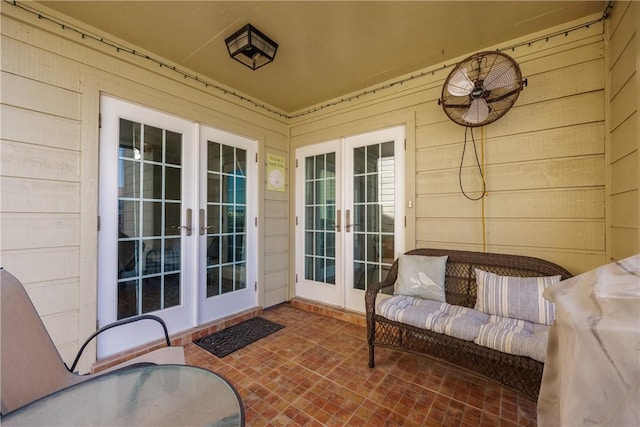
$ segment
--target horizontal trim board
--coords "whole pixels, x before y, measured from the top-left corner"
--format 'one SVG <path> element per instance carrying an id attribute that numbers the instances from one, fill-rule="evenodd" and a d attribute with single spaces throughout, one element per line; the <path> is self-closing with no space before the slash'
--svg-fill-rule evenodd
<path id="1" fill-rule="evenodd" d="M 558 70 L 565 69 L 574 65 L 595 60 L 604 57 L 604 37 L 601 32 L 588 37 L 586 37 L 550 50 L 539 51 L 531 54 L 524 55 L 516 59 L 521 66 L 521 69 L 525 78 Z"/>
<path id="2" fill-rule="evenodd" d="M 596 91 L 552 100 L 520 107 L 517 105 L 499 120 L 487 126 L 487 132 L 493 137 L 521 134 L 552 129 L 604 121 L 604 98 L 603 91 Z M 442 145 L 464 141 L 464 127 L 447 120 L 443 112 L 443 120 L 426 126 L 417 128 L 420 135 L 431 135 L 429 146 Z M 416 146 L 421 148 L 425 144 L 417 140 Z M 478 129 L 475 135 L 479 135 Z"/>
<path id="3" fill-rule="evenodd" d="M 599 186 L 604 186 L 604 156 L 590 156 L 581 158 L 554 159 L 530 162 L 524 162 L 487 166 L 484 170 L 484 174 L 487 185 L 487 191 L 508 191 L 529 189 L 580 188 Z M 446 171 L 420 172 L 416 173 L 416 195 L 458 193 L 460 190 L 459 169 L 451 169 Z M 462 170 L 462 179 L 463 187 L 471 191 L 481 190 L 481 181 L 477 167 L 467 167 Z"/>
<path id="4" fill-rule="evenodd" d="M 2 71 L 0 78 L 2 79 L 2 103 L 13 106 L 75 120 L 80 120 L 81 112 L 80 93 L 71 91 Z"/>
<path id="5" fill-rule="evenodd" d="M 80 214 L 22 213 L 4 213 L 2 215 L 2 227 L 1 246 L 3 251 L 69 247 L 78 247 L 80 243 Z"/>
<path id="6" fill-rule="evenodd" d="M 69 279 L 49 281 L 44 284 L 34 285 L 28 286 L 27 291 L 40 316 L 47 316 L 57 314 L 63 314 L 67 312 L 72 312 L 77 309 L 79 302 L 79 281 L 74 278 Z"/>
<path id="7" fill-rule="evenodd" d="M 610 123 L 611 128 L 614 129 L 630 116 L 638 111 L 638 98 L 637 73 L 634 73 L 631 79 L 627 81 L 616 95 L 612 98 L 610 105 L 611 116 Z"/>
<path id="8" fill-rule="evenodd" d="M 61 248 L 42 248 L 26 250 L 3 250 L 2 255 L 2 260 L 3 266 L 21 281 L 27 288 L 30 283 L 57 280 L 78 280 L 79 272 L 79 260 L 80 252 L 78 247 L 63 247 Z"/>
<path id="9" fill-rule="evenodd" d="M 62 313 L 57 313 L 53 315 L 41 316 L 43 321 L 50 336 L 56 346 L 77 342 L 77 338 L 69 338 L 72 337 L 78 337 L 78 312 L 74 310 Z"/>
<path id="10" fill-rule="evenodd" d="M 626 228 L 612 227 L 610 231 L 611 247 L 611 258 L 617 260 L 632 256 L 638 253 L 638 247 L 640 247 L 640 230 Z"/>
<path id="11" fill-rule="evenodd" d="M 69 119 L 40 112 L 7 105 L 0 105 L 0 116 L 3 140 L 27 143 L 66 150 L 80 151 L 80 130 L 81 124 L 77 120 Z"/>
<path id="12" fill-rule="evenodd" d="M 35 46 L 14 38 L 11 35 L 2 38 L 2 56 L 12 60 L 3 62 L 4 71 L 59 88 L 81 93 L 81 71 L 84 66 L 82 62 L 70 61 L 63 56 L 40 46 Z M 13 28 L 13 21 L 2 19 L 2 33 Z M 20 23 L 20 31 L 32 32 L 31 27 Z M 60 49 L 62 45 L 58 44 L 56 48 Z"/>
<path id="13" fill-rule="evenodd" d="M 289 252 L 280 252 L 278 253 L 265 253 L 264 260 L 265 269 L 265 273 L 270 272 L 275 272 L 279 270 L 285 270 L 289 268 Z"/>
<path id="14" fill-rule="evenodd" d="M 6 176 L 57 181 L 80 182 L 80 153 L 76 151 L 64 150 L 53 147 L 42 146 L 3 140 L 0 150 L 0 165 L 3 176 Z M 51 129 L 51 133 L 56 133 L 55 129 Z"/>
<path id="15" fill-rule="evenodd" d="M 492 192 L 485 199 L 485 216 L 492 219 L 502 218 L 521 219 L 527 218 L 532 219 L 604 219 L 605 200 L 604 189 L 580 189 L 570 190 L 554 189 L 553 190 L 502 192 Z M 417 197 L 415 205 L 416 218 L 420 219 L 439 218 L 478 218 L 482 216 L 482 203 L 466 199 L 462 193 L 448 195 L 426 196 Z"/>
<path id="16" fill-rule="evenodd" d="M 65 213 L 80 213 L 80 183 L 7 177 L 2 177 L 0 184 L 2 187 L 1 200 L 2 212 L 54 213 L 52 212 Z"/>
<path id="17" fill-rule="evenodd" d="M 633 152 L 638 150 L 640 146 L 640 136 L 638 133 L 638 121 L 639 114 L 637 111 L 619 125 L 619 126 L 612 130 L 610 138 L 610 163 L 617 161 Z"/>
<path id="18" fill-rule="evenodd" d="M 264 208 L 265 218 L 288 218 L 289 212 L 289 200 L 280 200 L 266 199 L 264 202 Z"/>
<path id="19" fill-rule="evenodd" d="M 265 308 L 274 306 L 288 300 L 288 287 L 281 287 L 273 290 L 265 291 L 264 298 L 264 302 Z"/>
<path id="20" fill-rule="evenodd" d="M 605 251 L 605 221 L 559 221 L 547 220 L 533 221 L 489 219 L 485 221 L 487 244 L 509 246 L 522 246 L 544 248 L 588 250 L 596 250 Z M 427 240 L 439 242 L 482 244 L 482 220 L 433 220 L 417 219 L 416 224 L 416 240 Z"/>
<path id="21" fill-rule="evenodd" d="M 609 54 L 611 58 L 611 62 L 615 63 L 624 49 L 629 43 L 634 36 L 637 37 L 637 32 L 638 26 L 636 21 L 637 19 L 637 14 L 635 8 L 639 7 L 636 1 L 631 1 L 628 8 L 623 11 L 622 10 L 614 11 L 614 15 L 619 18 L 620 18 L 614 28 L 609 41 Z"/>
<path id="22" fill-rule="evenodd" d="M 639 190 L 635 188 L 634 190 L 614 195 L 611 196 L 611 227 L 616 227 L 638 229 L 640 226 L 640 215 Z"/>
<path id="23" fill-rule="evenodd" d="M 631 43 L 626 46 L 618 60 L 611 69 L 609 73 L 609 77 L 611 84 L 609 95 L 610 99 L 614 97 L 637 70 L 636 71 L 637 63 L 637 51 L 633 51 L 638 49 L 634 45 L 634 43 Z"/>
<path id="24" fill-rule="evenodd" d="M 484 144 L 485 150 L 485 164 L 496 164 L 557 158 L 576 157 L 604 153 L 604 122 L 595 122 L 566 127 L 547 129 L 521 134 L 493 137 L 489 128 L 485 132 Z M 427 171 L 459 167 L 463 149 L 463 142 L 457 142 L 452 144 L 421 148 L 416 150 L 416 171 Z M 471 160 L 475 163 L 473 155 L 473 142 L 469 136 L 467 143 L 466 164 Z M 474 136 L 479 155 L 482 145 L 481 130 L 475 130 Z M 423 135 L 426 136 L 423 127 L 419 132 L 418 140 L 424 141 Z"/>
<path id="25" fill-rule="evenodd" d="M 270 230 L 270 234 L 287 234 L 289 229 L 289 222 L 288 218 L 265 218 L 264 223 L 266 229 Z"/>
<path id="26" fill-rule="evenodd" d="M 288 234 L 286 235 L 269 235 L 265 230 L 264 245 L 265 248 L 269 248 L 272 253 L 288 251 L 289 249 L 289 238 Z"/>
<path id="27" fill-rule="evenodd" d="M 516 104 L 521 106 L 530 104 L 603 89 L 604 87 L 604 58 L 601 58 L 577 64 L 564 68 L 554 70 L 527 77 L 528 81 L 527 87 L 522 90 Z"/>
<path id="28" fill-rule="evenodd" d="M 640 159 L 638 151 L 634 151 L 628 155 L 618 160 L 611 165 L 610 172 L 611 176 L 610 181 L 610 194 L 614 195 L 632 190 L 638 189 L 639 181 L 638 172 Z"/>
<path id="29" fill-rule="evenodd" d="M 467 250 L 492 253 L 531 256 L 550 261 L 562 266 L 575 275 L 585 272 L 606 263 L 606 257 L 604 252 L 592 251 L 583 251 L 579 250 L 571 251 L 530 247 L 519 245 L 511 246 L 472 244 L 466 244 L 462 243 L 454 244 L 444 244 L 439 242 L 425 241 L 418 241 L 417 247 L 428 247 L 459 250 Z"/>

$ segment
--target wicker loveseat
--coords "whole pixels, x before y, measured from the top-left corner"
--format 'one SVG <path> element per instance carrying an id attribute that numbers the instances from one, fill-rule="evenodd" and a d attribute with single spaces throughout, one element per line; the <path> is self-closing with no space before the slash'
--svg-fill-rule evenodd
<path id="1" fill-rule="evenodd" d="M 367 290 L 365 296 L 369 353 L 369 367 L 374 368 L 374 346 L 379 346 L 427 355 L 452 363 L 484 376 L 534 399 L 538 396 L 544 364 L 529 357 L 510 354 L 447 335 L 389 319 L 376 312 L 377 297 L 380 292 L 391 294 L 398 275 L 398 260 L 396 260 L 390 270 L 387 277 L 383 282 L 372 284 Z M 475 268 L 502 276 L 528 277 L 549 276 L 561 275 L 561 281 L 572 276 L 568 271 L 555 264 L 541 259 L 523 256 L 436 249 L 415 249 L 405 254 L 434 257 L 449 256 L 446 262 L 444 283 L 446 302 L 451 305 L 473 308 L 476 302 L 477 290 Z"/>

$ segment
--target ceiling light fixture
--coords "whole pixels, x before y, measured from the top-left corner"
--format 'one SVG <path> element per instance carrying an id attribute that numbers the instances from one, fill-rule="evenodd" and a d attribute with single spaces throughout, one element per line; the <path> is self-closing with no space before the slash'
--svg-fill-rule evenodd
<path id="1" fill-rule="evenodd" d="M 273 61 L 279 45 L 250 24 L 248 24 L 224 40 L 226 44 L 230 56 L 253 70 L 255 70 Z"/>

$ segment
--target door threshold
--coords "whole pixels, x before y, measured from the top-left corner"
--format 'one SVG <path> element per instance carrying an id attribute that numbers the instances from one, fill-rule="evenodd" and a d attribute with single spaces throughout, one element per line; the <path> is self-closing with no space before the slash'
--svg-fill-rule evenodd
<path id="1" fill-rule="evenodd" d="M 289 304 L 293 307 L 324 316 L 340 320 L 360 326 L 366 327 L 366 319 L 365 314 L 321 303 L 298 297 L 295 297 L 289 300 Z"/>
<path id="2" fill-rule="evenodd" d="M 261 315 L 264 311 L 262 307 L 256 307 L 219 319 L 215 320 L 181 332 L 171 335 L 170 340 L 172 346 L 184 346 L 199 338 L 210 335 L 216 332 L 254 317 Z M 162 347 L 167 346 L 163 338 L 158 340 L 148 343 L 125 352 L 119 353 L 97 361 L 93 365 L 91 369 L 91 373 L 98 372 Z"/>

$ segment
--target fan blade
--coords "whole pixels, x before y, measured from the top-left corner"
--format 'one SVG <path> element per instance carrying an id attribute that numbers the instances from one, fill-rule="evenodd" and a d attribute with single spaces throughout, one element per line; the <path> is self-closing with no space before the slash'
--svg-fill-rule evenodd
<path id="1" fill-rule="evenodd" d="M 489 109 L 488 105 L 484 99 L 479 98 L 473 100 L 471 104 L 469 110 L 461 117 L 467 122 L 473 124 L 477 124 L 482 122 L 488 118 L 489 114 Z"/>
<path id="2" fill-rule="evenodd" d="M 514 68 L 510 62 L 502 62 L 496 64 L 492 67 L 484 80 L 483 87 L 487 90 L 492 90 L 505 87 L 510 87 L 516 83 L 517 76 Z"/>
<path id="3" fill-rule="evenodd" d="M 474 88 L 473 82 L 469 79 L 467 70 L 466 68 L 462 68 L 454 74 L 450 79 L 447 88 L 449 93 L 454 96 L 466 96 L 470 94 Z"/>

